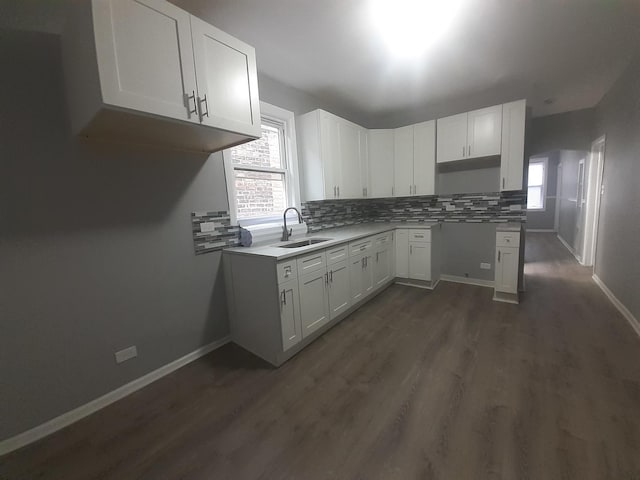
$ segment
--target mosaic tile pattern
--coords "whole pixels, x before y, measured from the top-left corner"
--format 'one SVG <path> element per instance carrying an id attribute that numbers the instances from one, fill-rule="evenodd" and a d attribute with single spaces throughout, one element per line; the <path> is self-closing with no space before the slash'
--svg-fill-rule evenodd
<path id="1" fill-rule="evenodd" d="M 397 221 L 418 223 L 428 221 L 476 223 L 526 222 L 526 191 L 517 192 L 507 192 L 472 194 L 455 194 L 451 195 L 372 199 L 319 201 L 303 203 L 303 216 L 308 224 L 310 231 L 314 231 L 366 222 L 386 222 Z"/>
<path id="2" fill-rule="evenodd" d="M 192 212 L 191 217 L 195 251 L 196 256 L 197 255 L 219 250 L 225 247 L 231 247 L 238 246 L 239 240 L 239 228 L 237 225 L 233 226 L 230 223 L 230 215 L 228 211 L 210 211 L 208 212 Z M 213 222 L 215 225 L 215 230 L 208 232 L 201 232 L 201 224 L 207 222 Z"/>

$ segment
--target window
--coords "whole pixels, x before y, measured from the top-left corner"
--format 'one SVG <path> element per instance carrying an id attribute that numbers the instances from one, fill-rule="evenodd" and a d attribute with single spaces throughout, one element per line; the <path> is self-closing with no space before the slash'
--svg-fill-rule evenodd
<path id="1" fill-rule="evenodd" d="M 541 158 L 539 159 L 531 159 L 529 164 L 528 177 L 528 184 L 527 207 L 528 210 L 545 210 L 547 166 L 547 158 Z"/>
<path id="2" fill-rule="evenodd" d="M 295 147 L 295 132 L 292 113 L 261 102 L 262 120 L 262 137 L 257 140 L 231 148 L 224 153 L 226 175 L 232 222 L 247 224 L 268 223 L 280 219 L 285 208 L 298 205 L 297 162 Z"/>

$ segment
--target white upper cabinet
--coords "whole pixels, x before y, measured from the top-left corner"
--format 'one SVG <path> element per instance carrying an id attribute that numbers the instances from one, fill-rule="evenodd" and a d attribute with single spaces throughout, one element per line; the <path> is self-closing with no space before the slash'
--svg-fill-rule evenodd
<path id="1" fill-rule="evenodd" d="M 163 144 L 192 150 L 215 151 L 259 137 L 261 133 L 255 52 L 253 48 L 196 18 L 165 0 L 93 0 L 74 3 L 63 38 L 63 49 L 68 100 L 73 131 L 77 134 L 143 143 Z"/>
<path id="2" fill-rule="evenodd" d="M 503 105 L 502 136 L 501 179 L 500 183 L 501 191 L 516 190 L 522 190 L 523 186 L 524 168 L 526 112 L 526 100 L 511 102 Z"/>
<path id="3" fill-rule="evenodd" d="M 316 110 L 298 117 L 297 125 L 301 140 L 302 164 L 302 180 L 305 201 L 356 198 L 363 198 L 368 192 L 367 157 L 368 153 L 366 129 L 323 110 Z"/>
<path id="4" fill-rule="evenodd" d="M 414 125 L 413 142 L 413 150 L 414 156 L 413 160 L 414 182 L 413 195 L 435 195 L 436 133 L 436 121 L 429 121 Z"/>
<path id="5" fill-rule="evenodd" d="M 368 159 L 370 191 L 368 196 L 373 197 L 390 197 L 393 195 L 394 179 L 394 131 L 391 129 L 368 130 Z"/>
<path id="6" fill-rule="evenodd" d="M 191 22 L 198 94 L 198 110 L 203 124 L 255 136 L 260 130 L 259 100 L 257 94 L 251 94 L 258 89 L 257 81 L 255 51 L 242 42 L 199 19 L 192 16 Z"/>
<path id="7" fill-rule="evenodd" d="M 408 196 L 413 194 L 413 163 L 414 156 L 413 133 L 413 126 L 406 126 L 394 130 L 394 196 Z"/>
<path id="8" fill-rule="evenodd" d="M 501 151 L 502 117 L 502 104 L 444 118 L 437 120 L 437 163 L 443 163 L 466 159 L 500 155 Z"/>
<path id="9" fill-rule="evenodd" d="M 500 155 L 501 151 L 502 119 L 502 105 L 498 105 L 473 111 L 468 113 L 468 157 L 473 158 Z"/>
<path id="10" fill-rule="evenodd" d="M 467 113 L 456 115 L 439 119 L 437 121 L 437 162 L 441 163 L 459 160 L 463 159 L 467 157 L 466 153 L 468 149 L 467 142 L 467 126 L 468 120 Z"/>

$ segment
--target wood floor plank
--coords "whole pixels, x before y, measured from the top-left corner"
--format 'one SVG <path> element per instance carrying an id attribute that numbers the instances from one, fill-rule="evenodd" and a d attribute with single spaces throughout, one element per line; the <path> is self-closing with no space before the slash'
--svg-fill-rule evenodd
<path id="1" fill-rule="evenodd" d="M 0 459 L 1 480 L 46 479 L 153 479 L 226 480 L 317 479 L 519 479 L 640 480 L 640 340 L 592 281 L 590 270 L 580 266 L 552 234 L 527 235 L 526 294 L 520 306 L 493 302 L 491 289 L 443 282 L 432 292 L 394 284 L 277 370 L 234 345 L 228 345 L 54 435 Z"/>

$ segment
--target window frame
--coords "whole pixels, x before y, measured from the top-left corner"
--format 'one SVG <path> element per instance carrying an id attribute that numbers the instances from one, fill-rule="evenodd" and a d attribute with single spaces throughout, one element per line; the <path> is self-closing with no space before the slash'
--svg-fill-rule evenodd
<path id="1" fill-rule="evenodd" d="M 284 179 L 287 201 L 287 206 L 300 207 L 299 171 L 294 113 L 279 107 L 260 101 L 261 113 L 261 124 L 275 124 L 282 127 L 283 133 L 281 148 L 284 166 L 283 168 L 269 167 L 256 167 L 248 165 L 233 165 L 231 158 L 231 152 L 229 148 L 222 152 L 224 167 L 231 224 L 250 225 L 269 224 L 273 223 L 282 224 L 282 215 L 238 219 L 237 212 L 237 194 L 235 186 L 235 171 L 238 170 L 284 174 Z"/>
<path id="2" fill-rule="evenodd" d="M 546 201 L 547 192 L 548 176 L 548 157 L 537 157 L 539 158 L 530 159 L 529 164 L 527 168 L 527 211 L 538 212 L 542 212 L 546 211 L 547 202 Z M 543 179 L 541 185 L 530 185 L 529 182 L 530 177 L 529 170 L 532 164 L 543 164 Z M 528 208 L 529 187 L 541 187 L 541 194 L 542 206 L 539 208 Z"/>

